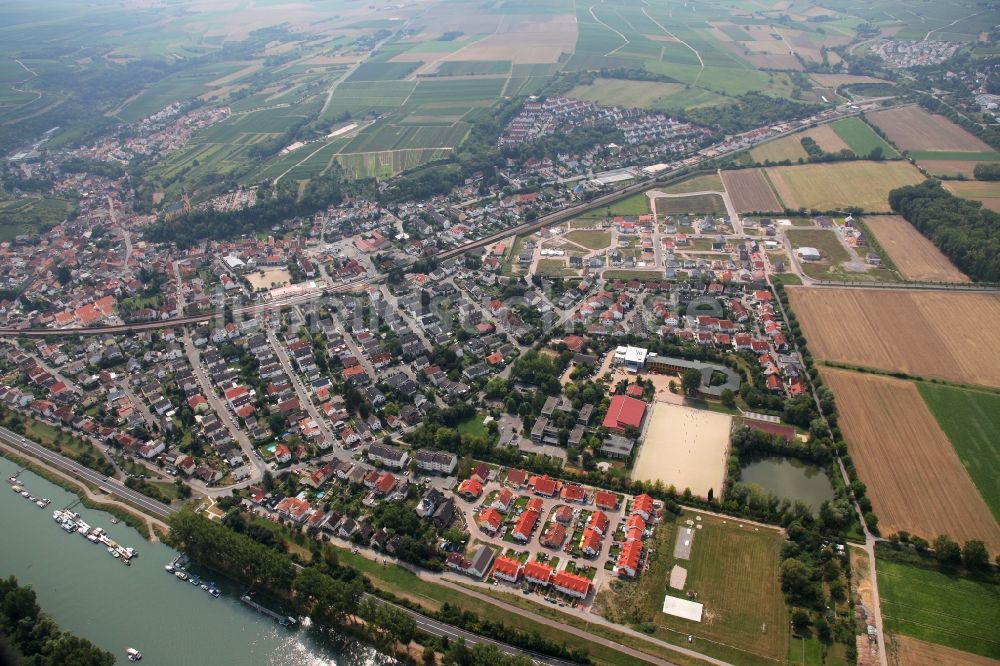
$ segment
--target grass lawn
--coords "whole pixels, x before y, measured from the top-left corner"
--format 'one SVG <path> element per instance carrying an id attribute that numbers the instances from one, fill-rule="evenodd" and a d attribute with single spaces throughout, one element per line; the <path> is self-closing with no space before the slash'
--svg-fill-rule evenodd
<path id="1" fill-rule="evenodd" d="M 0 241 L 13 241 L 17 235 L 39 233 L 51 227 L 64 221 L 75 206 L 75 202 L 65 199 L 42 197 L 24 197 L 0 202 Z"/>
<path id="2" fill-rule="evenodd" d="M 648 199 L 644 193 L 639 193 L 617 201 L 608 206 L 609 215 L 614 216 L 618 215 L 627 216 L 636 216 L 646 214 L 650 212 L 648 203 Z"/>
<path id="3" fill-rule="evenodd" d="M 995 630 L 1000 624 L 1000 588 L 990 584 L 947 575 L 939 571 L 877 558 L 877 568 L 882 612 L 886 630 L 996 659 L 1000 657 L 1000 641 Z"/>
<path id="4" fill-rule="evenodd" d="M 629 270 L 613 269 L 604 271 L 603 276 L 606 279 L 632 280 L 634 279 L 642 281 L 653 280 L 662 280 L 664 277 L 663 271 L 658 269 L 650 270 Z"/>
<path id="5" fill-rule="evenodd" d="M 576 86 L 566 94 L 569 98 L 579 99 L 607 105 L 614 105 L 621 104 L 623 100 L 628 100 L 628 106 L 647 108 L 652 108 L 660 102 L 673 95 L 684 90 L 684 86 L 677 83 L 665 83 L 606 78 L 596 78 L 593 83 Z"/>
<path id="6" fill-rule="evenodd" d="M 536 271 L 539 275 L 557 277 L 573 276 L 577 274 L 575 270 L 568 268 L 564 259 L 539 259 Z"/>
<path id="7" fill-rule="evenodd" d="M 488 438 L 489 434 L 487 428 L 482 422 L 486 415 L 478 413 L 470 419 L 457 424 L 456 429 L 460 434 Z"/>
<path id="8" fill-rule="evenodd" d="M 580 230 L 568 232 L 564 237 L 568 240 L 585 247 L 593 250 L 597 250 L 605 248 L 609 246 L 611 241 L 611 236 L 610 232 L 602 231 L 594 231 L 590 230 L 586 231 Z"/>
<path id="9" fill-rule="evenodd" d="M 694 518 L 695 514 L 685 514 L 675 522 L 660 525 L 648 569 L 636 583 L 618 582 L 616 590 L 604 592 L 599 600 L 605 613 L 627 621 L 651 621 L 656 627 L 655 636 L 669 641 L 671 635 L 694 636 L 693 648 L 708 654 L 738 664 L 763 664 L 785 659 L 788 654 L 788 619 L 778 574 L 779 557 L 783 538 L 775 531 L 738 526 L 738 522 L 703 515 L 693 543 L 691 560 L 676 560 L 672 557 L 675 534 L 685 520 Z M 682 596 L 682 591 L 669 589 L 669 574 L 675 563 L 689 570 L 685 590 L 697 593 L 699 602 L 704 603 L 704 615 L 701 623 L 666 615 L 661 611 L 665 595 Z"/>
<path id="10" fill-rule="evenodd" d="M 985 502 L 990 508 L 995 518 L 1000 522 L 1000 450 L 996 445 L 996 436 L 1000 431 L 1000 395 L 929 383 L 918 383 L 918 389 L 968 471 Z"/>
<path id="11" fill-rule="evenodd" d="M 721 196 L 714 194 L 703 194 L 680 197 L 662 198 L 656 198 L 656 210 L 658 215 L 709 214 L 724 214 L 726 211 L 724 202 Z"/>
<path id="12" fill-rule="evenodd" d="M 876 148 L 882 148 L 883 156 L 887 158 L 894 158 L 899 157 L 899 153 L 873 130 L 867 123 L 856 117 L 840 119 L 832 124 L 832 128 L 837 135 L 844 140 L 855 154 L 862 157 L 867 156 Z"/>

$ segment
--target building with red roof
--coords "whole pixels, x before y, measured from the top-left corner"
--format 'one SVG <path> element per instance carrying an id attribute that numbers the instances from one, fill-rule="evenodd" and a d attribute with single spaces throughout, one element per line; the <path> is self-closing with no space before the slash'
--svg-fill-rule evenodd
<path id="1" fill-rule="evenodd" d="M 582 486 L 573 484 L 565 484 L 560 493 L 560 497 L 563 501 L 572 502 L 577 502 L 581 503 L 585 501 L 586 495 L 584 488 Z"/>
<path id="2" fill-rule="evenodd" d="M 525 510 L 518 519 L 512 532 L 513 538 L 526 543 L 530 538 L 539 518 L 539 514 L 537 511 Z"/>
<path id="3" fill-rule="evenodd" d="M 519 560 L 501 556 L 495 559 L 492 572 L 493 577 L 513 583 L 516 583 L 520 576 L 521 572 L 521 564 Z"/>
<path id="4" fill-rule="evenodd" d="M 512 469 L 507 472 L 506 482 L 512 486 L 519 487 L 525 485 L 528 473 L 523 470 L 518 470 Z"/>
<path id="5" fill-rule="evenodd" d="M 291 452 L 288 447 L 283 444 L 278 444 L 275 449 L 274 453 L 276 461 L 279 463 L 286 463 L 290 461 L 292 456 Z"/>
<path id="6" fill-rule="evenodd" d="M 559 549 L 563 544 L 566 537 L 566 529 L 564 525 L 557 523 L 551 523 L 542 536 L 540 540 L 541 545 L 545 547 Z"/>
<path id="7" fill-rule="evenodd" d="M 537 561 L 532 561 L 524 565 L 523 570 L 523 575 L 528 582 L 543 585 L 548 585 L 552 575 L 552 568 L 545 564 Z"/>
<path id="8" fill-rule="evenodd" d="M 622 547 L 619 553 L 616 569 L 620 576 L 635 577 L 639 572 L 642 553 L 642 541 L 628 541 Z"/>
<path id="9" fill-rule="evenodd" d="M 459 486 L 457 493 L 465 498 L 472 500 L 478 499 L 481 495 L 483 491 L 482 483 L 475 479 L 470 478 L 462 482 Z"/>
<path id="10" fill-rule="evenodd" d="M 607 532 L 610 522 L 608 515 L 601 511 L 596 511 L 590 515 L 588 522 L 588 527 L 596 531 L 603 536 Z"/>
<path id="11" fill-rule="evenodd" d="M 557 482 L 546 475 L 547 476 L 540 477 L 534 476 L 529 483 L 535 494 L 550 497 L 554 497 L 558 489 L 558 485 Z"/>
<path id="12" fill-rule="evenodd" d="M 653 501 L 652 497 L 647 494 L 643 494 L 636 497 L 633 503 L 631 513 L 637 515 L 641 516 L 644 520 L 648 522 L 654 514 Z"/>
<path id="13" fill-rule="evenodd" d="M 558 591 L 573 597 L 584 599 L 589 595 L 591 587 L 591 582 L 588 578 L 564 571 L 560 571 L 554 575 L 551 581 L 554 588 Z"/>
<path id="14" fill-rule="evenodd" d="M 561 506 L 556 511 L 554 515 L 555 520 L 561 523 L 568 524 L 573 520 L 573 510 L 567 506 Z"/>
<path id="15" fill-rule="evenodd" d="M 584 555 L 596 556 L 600 553 L 602 540 L 602 535 L 598 532 L 590 528 L 586 528 L 583 533 L 580 543 L 581 549 Z"/>
<path id="16" fill-rule="evenodd" d="M 609 511 L 617 510 L 619 504 L 620 498 L 617 494 L 604 491 L 598 491 L 595 496 L 595 503 L 598 508 L 602 510 Z"/>
<path id="17" fill-rule="evenodd" d="M 612 431 L 620 433 L 624 432 L 625 428 L 630 426 L 637 429 L 641 429 L 646 409 L 646 403 L 631 397 L 620 395 L 616 395 L 612 397 L 611 403 L 602 425 Z"/>
<path id="18" fill-rule="evenodd" d="M 534 511 L 540 514 L 543 508 L 543 501 L 539 498 L 531 498 L 527 503 L 525 507 L 526 511 Z"/>
<path id="19" fill-rule="evenodd" d="M 491 505 L 495 509 L 503 513 L 507 513 L 516 498 L 515 494 L 509 489 L 503 487 L 495 497 Z"/>
<path id="20" fill-rule="evenodd" d="M 503 518 L 499 512 L 492 508 L 488 508 L 480 513 L 477 518 L 477 523 L 482 530 L 490 534 L 495 534 L 500 528 L 503 522 Z"/>

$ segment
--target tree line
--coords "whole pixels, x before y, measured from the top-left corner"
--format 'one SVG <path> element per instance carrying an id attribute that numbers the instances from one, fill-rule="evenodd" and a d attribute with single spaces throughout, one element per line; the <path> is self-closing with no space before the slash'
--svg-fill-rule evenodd
<path id="1" fill-rule="evenodd" d="M 1000 213 L 983 208 L 981 203 L 960 198 L 943 189 L 938 181 L 926 181 L 918 185 L 908 186 L 894 190 L 889 195 L 890 206 L 937 246 L 960 270 L 975 281 L 1000 282 Z"/>

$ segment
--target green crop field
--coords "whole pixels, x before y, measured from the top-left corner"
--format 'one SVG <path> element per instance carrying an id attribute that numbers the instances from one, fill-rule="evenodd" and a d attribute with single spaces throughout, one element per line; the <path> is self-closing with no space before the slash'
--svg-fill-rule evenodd
<path id="1" fill-rule="evenodd" d="M 714 191 L 721 192 L 725 189 L 721 179 L 716 173 L 712 173 L 690 177 L 680 181 L 657 189 L 666 193 L 686 193 L 704 191 Z"/>
<path id="2" fill-rule="evenodd" d="M 801 247 L 813 247 L 819 250 L 824 257 L 835 264 L 848 261 L 850 257 L 845 248 L 833 230 L 821 229 L 788 229 L 786 234 L 793 247 L 797 249 Z"/>
<path id="3" fill-rule="evenodd" d="M 882 149 L 884 157 L 889 158 L 899 157 L 899 153 L 873 130 L 867 123 L 856 117 L 852 117 L 836 121 L 832 125 L 833 130 L 848 144 L 853 152 L 859 156 L 867 156 L 878 147 Z"/>
<path id="4" fill-rule="evenodd" d="M 503 89 L 506 80 L 502 78 L 485 78 L 481 79 L 435 80 L 421 80 L 412 94 L 410 101 L 415 104 L 431 102 L 462 101 L 476 101 L 486 99 L 498 99 Z"/>
<path id="5" fill-rule="evenodd" d="M 1000 586 L 947 575 L 939 571 L 890 561 L 880 557 L 877 561 L 878 584 L 883 618 L 886 630 L 996 659 L 1000 658 L 1000 641 L 995 630 L 1000 624 Z"/>
<path id="6" fill-rule="evenodd" d="M 668 83 L 633 81 L 621 79 L 599 78 L 590 84 L 576 86 L 565 95 L 569 97 L 607 105 L 621 105 L 633 107 L 654 108 L 673 95 L 685 89 L 683 85 L 678 83 Z"/>
<path id="7" fill-rule="evenodd" d="M 12 241 L 17 235 L 36 233 L 63 222 L 76 205 L 71 200 L 46 197 L 26 197 L 19 199 L 0 201 L 0 241 Z"/>
<path id="8" fill-rule="evenodd" d="M 990 508 L 996 519 L 1000 522 L 1000 447 L 996 447 L 996 437 L 1000 430 L 1000 395 L 938 384 L 917 383 L 922 396 L 968 471 L 985 502 Z"/>
<path id="9" fill-rule="evenodd" d="M 458 76 L 504 75 L 511 71 L 512 65 L 511 61 L 459 61 L 446 61 L 439 64 L 435 71 L 435 75 L 443 77 Z"/>
<path id="10" fill-rule="evenodd" d="M 346 80 L 347 82 L 400 80 L 404 78 L 420 66 L 423 62 L 370 62 L 362 63 Z"/>

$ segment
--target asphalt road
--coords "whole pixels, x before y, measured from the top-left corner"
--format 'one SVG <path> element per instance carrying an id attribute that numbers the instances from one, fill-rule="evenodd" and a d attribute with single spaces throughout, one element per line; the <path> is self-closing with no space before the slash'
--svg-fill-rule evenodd
<path id="1" fill-rule="evenodd" d="M 138 492 L 124 486 L 120 481 L 105 476 L 27 439 L 5 428 L 0 427 L 0 440 L 48 464 L 96 486 L 127 503 L 132 505 L 151 515 L 162 519 L 167 517 L 178 510 L 160 502 L 153 500 Z"/>

